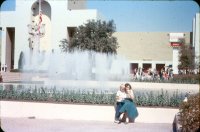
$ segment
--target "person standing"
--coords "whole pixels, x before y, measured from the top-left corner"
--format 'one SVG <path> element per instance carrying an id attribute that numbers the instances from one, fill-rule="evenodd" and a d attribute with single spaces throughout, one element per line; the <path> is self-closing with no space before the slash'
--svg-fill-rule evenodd
<path id="1" fill-rule="evenodd" d="M 7 64 L 5 64 L 4 69 L 5 67 L 5 73 L 7 70 Z"/>

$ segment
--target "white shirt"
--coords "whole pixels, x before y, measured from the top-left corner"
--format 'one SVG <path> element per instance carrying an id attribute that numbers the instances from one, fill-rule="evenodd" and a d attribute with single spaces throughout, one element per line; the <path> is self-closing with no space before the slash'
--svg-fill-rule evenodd
<path id="1" fill-rule="evenodd" d="M 123 98 L 126 98 L 126 93 L 119 90 L 119 92 L 118 90 L 116 96 L 119 98 L 115 101 L 119 102 L 121 102 L 125 99 Z"/>

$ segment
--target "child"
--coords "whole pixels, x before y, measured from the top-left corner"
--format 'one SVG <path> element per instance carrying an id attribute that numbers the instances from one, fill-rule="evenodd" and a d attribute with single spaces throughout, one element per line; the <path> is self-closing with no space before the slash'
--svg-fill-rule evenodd
<path id="1" fill-rule="evenodd" d="M 116 98 L 116 103 L 117 101 L 116 106 L 115 121 L 115 123 L 119 123 L 119 111 L 121 107 L 122 107 L 124 102 L 123 101 L 125 97 L 126 99 L 125 86 L 126 85 L 122 84 L 120 86 L 120 90 L 117 91 Z"/>

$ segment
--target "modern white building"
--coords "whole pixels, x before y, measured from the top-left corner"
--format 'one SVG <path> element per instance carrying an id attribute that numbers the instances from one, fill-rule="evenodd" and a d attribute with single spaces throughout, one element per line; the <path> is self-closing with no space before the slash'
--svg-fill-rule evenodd
<path id="1" fill-rule="evenodd" d="M 195 62 L 197 65 L 197 67 L 200 63 L 199 58 L 200 60 L 200 13 L 197 13 L 194 19 L 193 20 L 193 44 L 195 55 Z"/>
<path id="2" fill-rule="evenodd" d="M 8 70 L 13 69 L 18 69 L 18 62 L 20 57 L 20 53 L 24 50 L 28 48 L 35 48 L 35 41 L 40 41 L 37 47 L 40 51 L 48 51 L 55 50 L 59 49 L 60 40 L 71 37 L 74 31 L 74 28 L 79 26 L 91 19 L 98 20 L 98 15 L 97 10 L 89 10 L 85 8 L 85 1 L 83 0 L 78 1 L 72 0 L 59 0 L 61 1 L 53 0 L 16 0 L 14 4 L 15 4 L 13 10 L 0 10 L 0 26 L 2 34 L 1 37 L 1 65 L 7 64 Z M 10 1 L 4 1 L 2 5 L 1 4 L 1 9 L 8 7 Z M 39 38 L 41 39 L 37 39 L 37 35 Z"/>
<path id="3" fill-rule="evenodd" d="M 65 38 L 69 39 L 72 37 L 76 27 L 83 24 L 88 20 L 92 19 L 96 20 L 100 18 L 97 10 L 90 10 L 86 9 L 86 0 L 59 0 L 61 1 L 53 0 L 16 0 L 13 10 L 0 10 L 0 25 L 1 35 L 0 40 L 1 63 L 2 65 L 7 64 L 8 70 L 13 69 L 18 69 L 18 66 L 21 52 L 27 49 L 31 50 L 35 48 L 42 52 L 47 51 L 60 50 L 59 44 L 61 40 Z M 175 74 L 179 73 L 178 72 L 178 68 L 179 60 L 178 62 L 179 50 L 179 40 L 184 39 L 187 44 L 192 44 L 195 49 L 196 63 L 199 63 L 199 58 L 198 58 L 200 49 L 199 44 L 200 43 L 199 34 L 200 25 L 199 18 L 199 12 L 193 20 L 193 33 L 189 32 L 176 33 L 166 32 L 117 32 L 113 35 L 118 38 L 119 47 L 117 50 L 118 54 L 122 55 L 129 61 L 130 65 L 130 69 L 133 70 L 140 67 L 146 70 L 149 68 L 160 70 L 162 68 L 168 66 L 172 66 Z M 5 7 L 10 4 L 8 0 L 3 2 L 2 7 Z"/>

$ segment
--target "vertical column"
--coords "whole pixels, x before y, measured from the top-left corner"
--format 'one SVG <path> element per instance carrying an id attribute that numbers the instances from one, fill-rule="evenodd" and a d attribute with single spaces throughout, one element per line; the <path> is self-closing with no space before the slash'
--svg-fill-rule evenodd
<path id="1" fill-rule="evenodd" d="M 143 68 L 142 62 L 140 60 L 138 63 L 138 68 Z"/>
<path id="2" fill-rule="evenodd" d="M 200 57 L 199 59 L 200 53 L 199 54 L 200 50 L 200 28 L 199 30 L 200 26 L 199 23 L 200 25 L 200 15 L 198 12 L 196 15 L 195 28 L 195 32 L 194 37 L 195 35 L 195 41 L 194 39 L 195 43 L 195 62 L 198 66 L 199 62 L 199 61 Z"/>
<path id="3" fill-rule="evenodd" d="M 152 65 L 152 70 L 156 69 L 156 64 L 153 60 Z"/>
<path id="4" fill-rule="evenodd" d="M 172 69 L 173 67 L 173 72 L 174 74 L 178 74 L 178 70 L 179 56 L 179 47 L 173 47 L 173 65 Z"/>
<path id="5" fill-rule="evenodd" d="M 2 69 L 2 65 L 3 67 L 6 62 L 6 28 L 4 27 L 2 27 L 2 34 L 1 47 L 1 67 Z"/>

